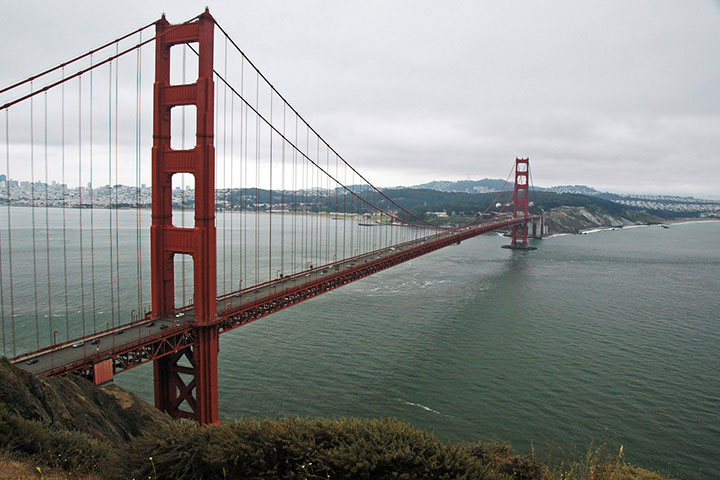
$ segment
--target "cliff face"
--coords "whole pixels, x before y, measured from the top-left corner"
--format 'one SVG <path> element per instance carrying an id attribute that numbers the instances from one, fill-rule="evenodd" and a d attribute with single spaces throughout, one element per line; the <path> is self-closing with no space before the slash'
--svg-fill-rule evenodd
<path id="1" fill-rule="evenodd" d="M 121 389 L 114 384 L 100 389 L 84 379 L 72 375 L 61 378 L 40 379 L 12 366 L 6 359 L 0 359 L 0 403 L 4 403 L 8 414 L 24 420 L 37 422 L 55 430 L 67 430 L 85 433 L 97 439 L 114 443 L 124 443 L 146 431 L 150 427 L 169 422 L 169 417 L 132 394 Z"/>
<path id="2" fill-rule="evenodd" d="M 664 219 L 644 212 L 628 212 L 623 216 L 610 214 L 586 207 L 563 206 L 554 208 L 544 214 L 549 234 L 568 233 L 579 233 L 580 231 L 597 228 L 606 228 L 653 223 L 662 223 Z"/>

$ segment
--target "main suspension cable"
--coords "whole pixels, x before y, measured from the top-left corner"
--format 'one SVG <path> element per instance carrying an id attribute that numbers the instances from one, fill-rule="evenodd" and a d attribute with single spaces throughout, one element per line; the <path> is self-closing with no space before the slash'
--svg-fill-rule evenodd
<path id="1" fill-rule="evenodd" d="M 0 110 L 4 110 L 14 105 L 30 98 L 38 94 L 49 90 L 70 80 L 80 77 L 91 70 L 117 59 L 155 40 L 160 37 L 165 35 L 185 24 L 189 23 L 197 19 L 201 15 L 197 15 L 188 21 L 172 26 L 159 35 L 154 36 L 120 52 L 116 49 L 117 53 L 97 63 L 90 67 L 80 70 L 75 73 L 27 94 L 0 106 Z M 115 41 L 109 43 L 110 45 L 117 42 Z M 27 81 L 22 82 L 27 84 Z"/>
<path id="2" fill-rule="evenodd" d="M 306 125 L 309 130 L 333 152 L 338 155 L 341 160 L 358 175 L 358 177 L 367 183 L 369 187 L 375 190 L 389 202 L 410 216 L 431 227 L 436 228 L 441 228 L 428 222 L 420 217 L 409 211 L 395 202 L 383 192 L 372 184 L 340 155 L 299 113 L 262 73 L 258 68 L 247 56 L 222 26 L 213 18 L 215 24 L 241 55 L 256 70 L 258 74 L 267 84 L 288 106 Z"/>
<path id="3" fill-rule="evenodd" d="M 44 76 L 66 67 L 72 64 L 125 39 L 154 25 L 158 21 L 154 21 L 135 30 L 112 41 L 95 48 L 70 60 L 63 62 L 42 72 L 29 77 L 16 83 L 0 89 L 0 94 L 26 84 Z"/>

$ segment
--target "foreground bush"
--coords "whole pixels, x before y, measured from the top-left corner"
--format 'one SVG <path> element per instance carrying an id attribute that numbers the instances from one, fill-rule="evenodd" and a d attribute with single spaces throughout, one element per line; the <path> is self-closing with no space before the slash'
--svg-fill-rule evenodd
<path id="1" fill-rule="evenodd" d="M 0 448 L 5 451 L 32 458 L 38 463 L 44 465 L 78 473 L 99 473 L 104 470 L 101 466 L 108 465 L 112 455 L 110 445 L 81 432 L 55 429 L 36 421 L 23 419 L 13 415 L 5 415 L 3 433 L 0 437 Z"/>
<path id="2" fill-rule="evenodd" d="M 215 427 L 198 429 L 192 423 L 176 422 L 163 437 L 143 438 L 133 446 L 135 462 L 130 465 L 133 477 L 212 479 L 216 478 L 279 479 L 329 478 L 346 479 L 412 479 L 416 478 L 449 479 L 496 479 L 503 478 L 465 448 L 442 443 L 428 433 L 396 420 L 325 420 L 288 419 L 280 421 L 254 421 L 228 422 Z"/>
<path id="3" fill-rule="evenodd" d="M 553 467 L 549 475 L 550 479 L 565 480 L 664 480 L 668 478 L 658 474 L 625 462 L 623 447 L 612 448 L 606 445 L 602 445 L 596 448 L 591 446 L 583 456 L 573 454 Z"/>

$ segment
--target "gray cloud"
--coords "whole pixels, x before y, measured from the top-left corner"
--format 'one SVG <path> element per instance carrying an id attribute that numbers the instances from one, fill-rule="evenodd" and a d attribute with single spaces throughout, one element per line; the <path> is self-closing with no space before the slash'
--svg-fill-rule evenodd
<path id="1" fill-rule="evenodd" d="M 548 1 L 473 2 L 468 1 L 258 2 L 211 2 L 210 11 L 290 101 L 330 143 L 373 182 L 386 186 L 442 179 L 504 177 L 514 156 L 531 156 L 535 182 L 542 185 L 583 183 L 603 189 L 649 193 L 675 193 L 720 198 L 720 88 L 720 67 L 717 37 L 720 32 L 719 2 L 625 1 L 587 2 Z M 199 13 L 202 7 L 192 2 L 155 3 L 130 0 L 121 4 L 36 2 L 1 6 L 4 18 L 0 62 L 13 67 L 0 70 L 0 84 L 6 84 L 99 44 L 157 17 L 164 8 L 171 22 L 180 21 Z"/>

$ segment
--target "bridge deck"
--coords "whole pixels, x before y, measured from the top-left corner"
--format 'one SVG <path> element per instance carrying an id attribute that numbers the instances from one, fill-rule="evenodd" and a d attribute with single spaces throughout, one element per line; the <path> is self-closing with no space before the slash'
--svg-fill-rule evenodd
<path id="1" fill-rule="evenodd" d="M 536 219 L 538 217 L 527 217 L 480 225 L 460 230 L 446 232 L 375 251 L 255 286 L 218 298 L 216 326 L 220 333 L 230 330 L 351 282 L 425 254 L 482 234 L 507 228 Z M 194 309 L 190 306 L 179 310 L 175 317 L 156 319 L 150 317 L 68 342 L 16 357 L 11 361 L 19 367 L 39 376 L 54 376 L 77 371 L 91 379 L 93 375 L 93 365 L 112 358 L 115 374 L 194 344 Z"/>

